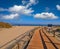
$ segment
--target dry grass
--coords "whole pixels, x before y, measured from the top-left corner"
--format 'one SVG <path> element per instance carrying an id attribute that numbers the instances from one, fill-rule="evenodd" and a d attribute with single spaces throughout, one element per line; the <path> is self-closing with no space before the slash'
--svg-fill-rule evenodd
<path id="1" fill-rule="evenodd" d="M 11 28 L 13 26 L 11 24 L 3 22 L 0 22 L 0 28 Z"/>

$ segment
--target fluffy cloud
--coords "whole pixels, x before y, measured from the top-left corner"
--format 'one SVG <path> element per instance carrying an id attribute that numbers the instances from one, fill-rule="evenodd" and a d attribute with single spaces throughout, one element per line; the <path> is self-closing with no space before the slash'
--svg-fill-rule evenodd
<path id="1" fill-rule="evenodd" d="M 24 0 L 22 0 L 22 5 L 20 5 L 18 6 L 18 5 L 14 5 L 13 7 L 10 7 L 8 9 L 0 8 L 0 11 L 7 11 L 13 14 L 7 15 L 2 16 L 4 19 L 14 19 L 15 17 L 18 17 L 19 15 L 28 15 L 29 16 L 32 15 L 33 12 L 34 12 L 34 10 L 32 10 L 32 8 L 30 6 L 37 3 L 36 0 L 29 0 L 28 2 Z M 25 4 L 25 5 L 24 4 Z M 23 5 L 24 5 L 24 6 Z M 16 14 L 17 13 L 17 14 Z"/>
<path id="2" fill-rule="evenodd" d="M 25 6 L 21 6 L 15 5 L 14 6 L 9 8 L 9 11 L 12 12 L 21 12 L 24 8 L 25 10 Z"/>
<path id="3" fill-rule="evenodd" d="M 2 16 L 3 19 L 14 19 L 14 18 L 19 16 L 20 15 L 29 15 L 27 16 L 31 15 L 33 15 L 31 14 L 35 11 L 31 9 L 33 8 L 26 8 L 26 6 L 20 6 L 22 5 L 17 6 L 19 5 L 14 5 L 14 6 L 9 8 L 5 10 L 6 9 L 1 8 L 1 11 L 8 11 L 12 13 L 13 14 L 7 15 Z M 16 15 L 16 13 L 17 13 L 17 14 Z"/>
<path id="4" fill-rule="evenodd" d="M 0 8 L 0 11 L 8 11 L 12 13 L 13 14 L 1 16 L 5 19 L 14 19 L 14 18 L 19 16 L 20 15 L 29 15 L 27 16 L 32 15 L 34 14 L 32 14 L 34 11 L 30 6 L 34 5 L 38 3 L 38 0 L 30 0 L 26 2 L 25 0 L 22 0 L 22 4 L 24 5 L 15 5 L 11 7 L 7 8 L 9 9 Z M 52 13 L 44 12 L 43 13 L 39 13 L 34 15 L 35 19 L 36 18 L 49 19 L 55 19 L 59 18 Z M 57 9 L 60 10 L 60 6 L 58 5 L 56 5 Z M 49 11 L 49 9 L 50 8 L 46 7 L 46 11 Z"/>
<path id="5" fill-rule="evenodd" d="M 34 12 L 35 11 L 31 9 L 33 8 L 28 8 L 30 9 L 26 9 L 21 12 L 26 15 L 32 15 L 30 14 Z"/>
<path id="6" fill-rule="evenodd" d="M 52 13 L 45 12 L 41 13 L 39 15 L 39 13 L 33 16 L 36 18 L 47 19 L 55 19 L 59 18 Z"/>
<path id="7" fill-rule="evenodd" d="M 22 0 L 22 5 L 15 5 L 11 7 L 7 8 L 9 9 L 0 8 L 0 11 L 7 11 L 13 14 L 1 16 L 5 19 L 14 19 L 14 18 L 19 16 L 20 15 L 26 15 L 31 16 L 34 11 L 34 10 L 31 9 L 33 8 L 29 7 L 35 4 L 37 4 L 37 0 L 30 0 L 28 1 Z M 24 6 L 23 7 L 23 5 L 24 5 Z M 17 13 L 17 14 L 16 15 L 16 13 Z"/>
<path id="8" fill-rule="evenodd" d="M 26 7 L 29 7 L 38 3 L 38 0 L 30 0 L 28 4 L 27 3 Z"/>
<path id="9" fill-rule="evenodd" d="M 11 14 L 9 15 L 4 15 L 2 19 L 13 19 L 18 16 L 20 15 L 18 14 Z"/>
<path id="10" fill-rule="evenodd" d="M 57 10 L 60 10 L 60 5 L 56 5 Z"/>
<path id="11" fill-rule="evenodd" d="M 36 0 L 30 0 L 30 3 L 33 4 L 37 4 L 39 2 Z"/>
<path id="12" fill-rule="evenodd" d="M 14 5 L 14 6 L 9 8 L 9 11 L 15 13 L 23 14 L 28 15 L 32 13 L 33 12 L 35 11 L 31 9 L 33 8 L 29 8 L 29 9 L 24 6 L 19 6 L 21 5 L 17 6 L 19 5 Z"/>

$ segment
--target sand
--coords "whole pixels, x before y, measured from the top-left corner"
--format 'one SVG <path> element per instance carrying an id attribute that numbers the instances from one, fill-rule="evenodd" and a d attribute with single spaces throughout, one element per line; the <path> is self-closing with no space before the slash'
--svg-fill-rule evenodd
<path id="1" fill-rule="evenodd" d="M 11 28 L 6 29 L 8 28 L 3 28 L 1 29 L 0 27 L 0 46 L 1 46 L 10 41 L 22 34 L 23 34 L 28 31 L 36 27 L 37 26 L 14 26 Z"/>

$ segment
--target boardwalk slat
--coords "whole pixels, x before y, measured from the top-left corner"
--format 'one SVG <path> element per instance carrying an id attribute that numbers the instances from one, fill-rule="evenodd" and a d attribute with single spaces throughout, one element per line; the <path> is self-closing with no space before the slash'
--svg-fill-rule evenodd
<path id="1" fill-rule="evenodd" d="M 45 32 L 47 31 L 43 29 L 42 28 L 39 32 L 39 28 L 36 32 L 35 30 L 35 33 L 32 38 L 27 48 L 28 49 L 60 49 L 60 44 L 57 43 L 60 43 L 59 41 L 58 41 L 53 37 L 49 36 L 49 33 Z"/>
<path id="2" fill-rule="evenodd" d="M 28 49 L 41 49 L 39 48 L 43 49 L 43 45 L 41 39 L 39 32 L 39 30 L 36 30 L 35 33 L 32 38 L 27 48 Z"/>

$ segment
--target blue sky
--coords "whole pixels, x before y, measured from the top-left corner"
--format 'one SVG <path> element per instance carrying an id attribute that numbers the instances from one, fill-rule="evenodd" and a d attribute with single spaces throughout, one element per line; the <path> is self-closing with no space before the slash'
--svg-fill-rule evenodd
<path id="1" fill-rule="evenodd" d="M 60 0 L 0 0 L 0 22 L 7 22 L 12 23 L 15 24 L 13 23 L 18 24 L 16 23 L 21 24 L 60 24 Z"/>

